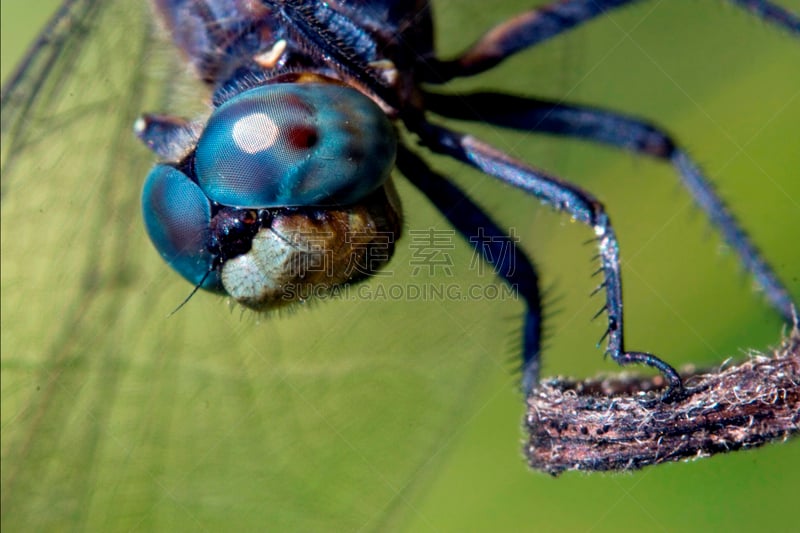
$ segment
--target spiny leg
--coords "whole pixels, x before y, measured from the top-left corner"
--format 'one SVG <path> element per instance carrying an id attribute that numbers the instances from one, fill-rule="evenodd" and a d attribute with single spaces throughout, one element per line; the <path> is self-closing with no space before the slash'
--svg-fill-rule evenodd
<path id="1" fill-rule="evenodd" d="M 601 269 L 604 279 L 601 286 L 605 291 L 606 303 L 603 309 L 607 314 L 608 323 L 606 332 L 601 340 L 608 339 L 606 352 L 620 365 L 638 363 L 657 368 L 664 377 L 668 386 L 664 399 L 669 399 L 679 395 L 683 387 L 679 375 L 670 365 L 653 355 L 645 352 L 628 352 L 624 348 L 622 291 L 618 243 L 608 216 L 602 204 L 588 193 L 575 186 L 519 162 L 506 154 L 477 139 L 431 123 L 420 117 L 407 117 L 406 126 L 419 135 L 424 144 L 434 151 L 446 154 L 539 198 L 556 209 L 568 213 L 575 219 L 592 227 L 597 239 Z"/>
<path id="2" fill-rule="evenodd" d="M 593 142 L 611 145 L 625 150 L 670 162 L 678 172 L 682 182 L 694 199 L 738 256 L 745 269 L 751 273 L 763 289 L 767 299 L 788 323 L 792 323 L 794 309 L 798 307 L 785 287 L 698 167 L 665 131 L 640 119 L 601 109 L 496 93 L 485 92 L 453 96 L 426 93 L 426 104 L 430 110 L 447 117 L 479 121 L 518 130 L 547 133 L 585 139 Z"/>
<path id="3" fill-rule="evenodd" d="M 497 274 L 524 299 L 526 306 L 523 329 L 522 364 L 522 389 L 526 396 L 539 381 L 542 326 L 542 310 L 537 271 L 529 259 L 486 213 L 445 177 L 435 172 L 418 156 L 400 144 L 397 156 L 397 166 L 410 182 L 418 188 L 450 222 L 457 231 L 479 252 L 487 263 L 491 264 Z"/>
<path id="4" fill-rule="evenodd" d="M 511 56 L 592 20 L 610 11 L 643 0 L 563 0 L 521 13 L 489 30 L 476 42 L 456 58 L 449 60 L 442 60 L 435 58 L 425 58 L 420 61 L 420 69 L 424 83 L 441 84 L 457 77 L 473 76 L 492 68 Z M 728 0 L 733 4 L 763 20 L 796 35 L 800 35 L 800 17 L 774 3 L 764 0 Z"/>

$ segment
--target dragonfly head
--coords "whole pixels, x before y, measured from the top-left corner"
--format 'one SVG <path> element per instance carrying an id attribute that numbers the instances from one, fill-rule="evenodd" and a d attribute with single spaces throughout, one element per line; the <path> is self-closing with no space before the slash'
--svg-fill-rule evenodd
<path id="1" fill-rule="evenodd" d="M 278 84 L 250 88 L 220 104 L 213 112 L 196 141 L 196 146 L 179 162 L 157 164 L 146 178 L 141 202 L 148 235 L 166 262 L 197 287 L 229 295 L 247 307 L 264 310 L 335 292 L 339 286 L 370 276 L 391 258 L 400 229 L 400 206 L 389 176 L 394 163 L 397 141 L 393 125 L 377 105 L 354 89 L 334 84 Z M 170 153 L 157 139 L 147 138 L 146 143 L 159 153 Z M 149 128 L 136 130 L 142 137 Z"/>

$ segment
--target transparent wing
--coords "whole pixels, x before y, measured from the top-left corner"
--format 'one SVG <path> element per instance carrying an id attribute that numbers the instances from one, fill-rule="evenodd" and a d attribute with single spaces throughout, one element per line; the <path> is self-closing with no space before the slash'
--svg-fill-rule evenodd
<path id="1" fill-rule="evenodd" d="M 453 345 L 450 331 L 466 340 L 495 334 L 456 302 L 405 302 L 404 293 L 388 293 L 389 285 L 409 290 L 408 249 L 397 258 L 394 276 L 380 280 L 384 291 L 373 296 L 354 292 L 342 302 L 324 302 L 286 317 L 261 317 L 229 307 L 221 298 L 200 293 L 174 316 L 166 317 L 192 290 L 160 260 L 143 231 L 139 203 L 140 186 L 154 158 L 132 135 L 133 120 L 142 112 L 173 112 L 190 117 L 203 110 L 204 89 L 189 84 L 190 73 L 171 52 L 145 3 L 78 1 L 65 4 L 3 94 L 2 172 L 2 516 L 4 529 L 158 529 L 255 530 L 266 524 L 277 530 L 351 529 L 377 527 L 400 502 L 421 468 L 431 464 L 445 436 L 454 430 L 453 415 L 479 377 L 481 365 L 504 365 L 513 343 L 505 339 L 515 328 L 505 326 L 497 344 L 505 351 L 490 358 L 496 348 L 477 341 L 473 347 Z M 471 253 L 462 245 L 452 262 L 469 265 Z M 442 322 L 423 329 L 418 319 L 422 312 Z M 441 224 L 428 210 L 426 227 Z M 415 198 L 409 198 L 406 207 L 414 213 Z"/>
<path id="2" fill-rule="evenodd" d="M 4 529 L 189 530 L 383 530 L 411 521 L 410 530 L 527 530 L 535 523 L 546 529 L 619 530 L 673 524 L 676 516 L 690 524 L 769 525 L 786 530 L 791 522 L 773 509 L 791 508 L 798 444 L 623 477 L 565 477 L 557 482 L 526 471 L 520 450 L 522 405 L 514 372 L 521 307 L 481 288 L 497 283 L 491 272 L 477 270 L 470 251 L 409 185 L 398 179 L 408 230 L 387 273 L 341 301 L 309 305 L 288 316 L 254 316 L 204 293 L 167 319 L 191 289 L 165 266 L 146 239 L 139 214 L 140 185 L 154 158 L 132 137 L 132 121 L 143 111 L 202 114 L 204 94 L 152 24 L 146 4 L 72 1 L 13 91 L 2 96 L 2 524 Z M 648 3 L 514 59 L 479 79 L 459 82 L 458 89 L 488 88 L 571 100 L 643 114 L 669 127 L 704 164 L 767 256 L 797 295 L 798 160 L 797 45 L 789 38 L 716 3 Z M 740 348 L 774 343 L 781 324 L 739 279 L 732 259 L 718 257 L 716 237 L 703 238 L 705 228 L 668 168 L 602 148 L 460 124 L 512 154 L 580 183 L 607 202 L 622 244 L 630 344 L 663 355 L 676 364 L 688 361 L 716 364 Z M 593 285 L 586 231 L 483 176 L 436 156 L 429 159 L 436 169 L 450 174 L 532 250 L 562 313 L 552 316 L 544 372 L 583 375 L 599 370 L 599 351 L 592 349 L 603 327 L 588 321 L 600 303 L 587 297 Z M 434 3 L 440 47 L 453 54 L 492 24 L 533 4 L 527 0 L 503 1 L 491 7 L 467 0 Z M 560 54 L 575 39 L 591 45 L 564 85 Z M 452 269 L 419 261 L 431 249 L 424 231 L 433 228 Z"/>

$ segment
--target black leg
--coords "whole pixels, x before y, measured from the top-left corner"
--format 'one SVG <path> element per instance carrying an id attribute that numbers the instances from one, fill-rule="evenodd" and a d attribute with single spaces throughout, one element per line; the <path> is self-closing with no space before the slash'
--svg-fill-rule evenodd
<path id="1" fill-rule="evenodd" d="M 563 0 L 522 13 L 492 28 L 467 50 L 454 59 L 444 60 L 426 57 L 419 67 L 424 83 L 441 84 L 457 77 L 471 76 L 489 70 L 514 54 L 581 25 L 612 10 L 641 0 Z M 800 35 L 800 17 L 767 0 L 728 0 L 733 4 L 770 23 L 796 35 Z"/>
<path id="2" fill-rule="evenodd" d="M 440 60 L 433 58 L 427 58 L 422 66 L 424 82 L 436 84 L 444 83 L 454 78 L 475 75 L 490 69 L 517 52 L 533 46 L 604 14 L 608 11 L 640 0 L 564 0 L 538 8 L 524 12 L 496 26 L 487 32 L 467 50 L 453 60 Z"/>
<path id="3" fill-rule="evenodd" d="M 462 191 L 441 175 L 435 172 L 419 157 L 404 146 L 400 144 L 397 157 L 397 167 L 417 188 L 427 196 L 438 210 L 444 214 L 453 226 L 483 257 L 515 292 L 522 297 L 526 305 L 523 328 L 522 375 L 522 389 L 526 396 L 539 380 L 542 325 L 541 295 L 539 291 L 537 271 L 531 261 L 482 209 L 472 202 Z"/>
<path id="4" fill-rule="evenodd" d="M 730 2 L 760 18 L 768 23 L 781 27 L 790 32 L 796 35 L 800 35 L 800 17 L 773 3 L 763 0 L 729 0 Z"/>
<path id="5" fill-rule="evenodd" d="M 430 123 L 420 117 L 407 119 L 407 127 L 419 135 L 424 144 L 436 152 L 444 153 L 537 197 L 558 210 L 567 212 L 575 219 L 592 227 L 598 244 L 603 280 L 600 287 L 605 290 L 607 304 L 601 309 L 607 313 L 608 325 L 602 340 L 608 338 L 607 353 L 620 365 L 641 363 L 658 369 L 666 380 L 668 387 L 665 398 L 670 398 L 682 391 L 682 382 L 677 372 L 668 364 L 649 353 L 625 351 L 623 331 L 623 306 L 618 242 L 609 219 L 602 204 L 588 193 L 575 186 L 526 165 L 475 138 Z"/>
<path id="6" fill-rule="evenodd" d="M 447 117 L 479 121 L 519 130 L 549 133 L 586 139 L 593 142 L 607 144 L 635 153 L 650 156 L 670 162 L 677 170 L 684 185 L 720 232 L 727 243 L 736 253 L 745 267 L 762 287 L 768 300 L 787 322 L 792 323 L 794 303 L 789 293 L 715 191 L 712 185 L 684 151 L 680 149 L 666 132 L 639 119 L 604 110 L 495 93 L 478 93 L 454 96 L 438 95 L 427 93 L 425 102 L 430 110 Z"/>

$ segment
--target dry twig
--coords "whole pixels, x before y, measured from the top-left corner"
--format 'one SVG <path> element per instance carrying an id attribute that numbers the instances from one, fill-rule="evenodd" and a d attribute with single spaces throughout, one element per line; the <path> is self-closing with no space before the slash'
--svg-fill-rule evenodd
<path id="1" fill-rule="evenodd" d="M 772 441 L 785 440 L 800 431 L 800 331 L 795 327 L 790 336 L 769 356 L 757 355 L 738 365 L 707 373 L 692 373 L 682 376 L 690 389 L 686 396 L 670 404 L 652 400 L 663 382 L 659 377 L 649 379 L 625 375 L 579 382 L 557 378 L 543 382 L 529 397 L 526 424 L 530 437 L 524 449 L 531 467 L 556 475 L 568 470 L 600 471 L 617 470 L 633 470 L 664 462 L 695 458 L 760 446 Z"/>

